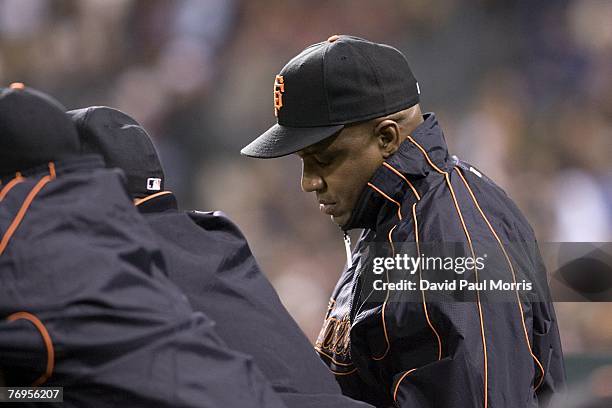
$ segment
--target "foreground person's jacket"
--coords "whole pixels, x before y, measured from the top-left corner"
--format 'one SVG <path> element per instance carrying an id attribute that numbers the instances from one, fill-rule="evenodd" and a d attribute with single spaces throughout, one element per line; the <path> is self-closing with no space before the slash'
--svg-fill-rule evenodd
<path id="1" fill-rule="evenodd" d="M 514 204 L 504 192 L 478 170 L 449 156 L 442 132 L 434 115 L 428 114 L 425 120 L 388 160 L 375 173 L 361 195 L 346 229 L 360 228 L 364 230 L 334 291 L 316 349 L 335 374 L 345 394 L 371 403 L 379 407 L 460 408 L 468 407 L 511 408 L 547 406 L 551 394 L 563 388 L 565 381 L 564 368 L 557 323 L 546 283 L 546 272 L 539 255 L 531 227 Z M 472 272 L 465 272 L 464 279 L 485 281 L 491 271 L 511 282 L 514 274 L 534 280 L 534 293 L 517 298 L 512 291 L 504 301 L 474 297 L 466 300 L 442 301 L 427 291 L 415 291 L 416 300 L 405 300 L 396 292 L 388 291 L 384 299 L 372 289 L 372 253 L 378 251 L 385 256 L 393 256 L 404 243 L 421 243 L 437 243 L 439 250 L 446 243 L 459 243 L 465 248 L 474 248 L 476 256 L 483 255 L 479 248 L 509 256 L 477 276 Z"/>
<path id="2" fill-rule="evenodd" d="M 216 322 L 216 332 L 232 349 L 252 355 L 255 362 L 271 385 L 289 408 L 364 408 L 370 405 L 343 396 L 333 377 L 313 352 L 310 342 L 284 307 L 272 286 L 259 268 L 244 236 L 235 224 L 221 212 L 178 211 L 176 200 L 171 192 L 161 192 L 137 201 L 138 208 L 155 232 L 167 264 L 168 278 L 184 292 L 195 310 L 202 311 Z"/>
<path id="3" fill-rule="evenodd" d="M 213 331 L 213 323 L 201 313 L 194 313 L 184 296 L 164 276 L 165 266 L 152 232 L 128 198 L 120 172 L 104 169 L 100 158 L 84 157 L 25 173 L 23 178 L 3 181 L 0 196 L 0 367 L 8 385 L 29 385 L 64 386 L 64 407 L 281 407 L 285 406 L 249 358 L 228 349 Z"/>

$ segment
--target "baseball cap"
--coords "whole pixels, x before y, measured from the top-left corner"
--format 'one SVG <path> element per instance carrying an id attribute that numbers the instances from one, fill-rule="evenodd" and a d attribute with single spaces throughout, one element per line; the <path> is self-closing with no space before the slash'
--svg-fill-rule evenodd
<path id="1" fill-rule="evenodd" d="M 78 135 L 73 124 L 65 113 L 65 109 L 57 100 L 46 94 L 26 86 L 21 83 L 14 83 L 8 88 L 0 88 L 0 176 L 8 175 L 15 172 L 29 169 L 40 165 L 78 155 L 80 147 Z"/>
<path id="2" fill-rule="evenodd" d="M 345 125 L 384 116 L 416 105 L 419 101 L 419 91 L 417 82 L 403 54 L 393 47 L 352 36 L 336 35 L 325 41 L 309 46 L 285 65 L 274 80 L 274 107 L 277 123 L 240 151 L 244 155 L 257 158 L 274 158 L 291 154 L 333 135 L 342 130 Z"/>
<path id="3" fill-rule="evenodd" d="M 138 122 L 128 115 L 116 109 L 103 106 L 97 106 L 73 110 L 67 112 L 76 125 L 82 146 L 82 154 L 94 153 L 102 155 L 108 167 L 118 167 L 126 173 L 128 193 L 134 198 L 141 198 L 162 190 L 164 186 L 164 173 L 157 152 L 151 139 L 145 130 Z"/>

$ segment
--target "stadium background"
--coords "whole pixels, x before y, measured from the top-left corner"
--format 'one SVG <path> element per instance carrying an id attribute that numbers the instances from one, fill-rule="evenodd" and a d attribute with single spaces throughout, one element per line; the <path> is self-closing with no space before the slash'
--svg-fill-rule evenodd
<path id="1" fill-rule="evenodd" d="M 302 194 L 299 187 L 300 163 L 296 157 L 261 162 L 239 156 L 239 149 L 273 123 L 272 79 L 288 59 L 308 45 L 338 33 L 353 34 L 397 46 L 407 57 L 420 84 L 423 110 L 437 112 L 452 152 L 482 169 L 510 194 L 530 220 L 540 241 L 609 241 L 612 234 L 612 1 L 602 0 L 482 0 L 272 1 L 254 0 L 0 0 L 0 84 L 20 81 L 54 95 L 70 109 L 92 105 L 109 105 L 125 111 L 144 124 L 154 139 L 167 169 L 167 186 L 177 194 L 184 208 L 222 209 L 242 227 L 259 262 L 288 308 L 312 341 L 317 336 L 329 295 L 345 259 L 341 232 L 318 211 L 314 197 Z M 556 307 L 570 380 L 596 389 L 612 379 L 612 336 L 610 303 L 558 303 Z"/>

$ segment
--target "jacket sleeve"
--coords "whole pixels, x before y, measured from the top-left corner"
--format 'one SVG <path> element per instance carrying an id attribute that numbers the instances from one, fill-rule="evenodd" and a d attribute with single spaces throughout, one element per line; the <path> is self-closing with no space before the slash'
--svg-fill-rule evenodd
<path id="1" fill-rule="evenodd" d="M 354 327 L 353 340 L 365 344 L 355 344 L 357 348 L 371 350 L 370 360 L 360 362 L 371 366 L 370 372 L 379 374 L 391 402 L 399 407 L 430 407 L 441 408 L 499 406 L 539 406 L 537 387 L 542 377 L 537 363 L 546 364 L 547 358 L 540 362 L 542 353 L 534 323 L 542 317 L 542 312 L 526 299 L 521 299 L 520 308 L 513 291 L 509 300 L 496 298 L 498 292 L 486 291 L 464 291 L 443 294 L 430 290 L 421 291 L 417 290 L 392 293 L 367 323 Z M 479 282 L 490 281 L 494 273 L 505 273 L 504 264 L 493 262 L 479 272 Z M 475 283 L 475 273 L 467 271 L 457 279 Z M 432 281 L 435 271 L 425 271 L 422 278 Z M 429 256 L 439 256 L 432 249 L 424 252 Z M 551 331 L 552 339 L 559 339 Z M 532 356 L 531 349 L 539 361 Z"/>

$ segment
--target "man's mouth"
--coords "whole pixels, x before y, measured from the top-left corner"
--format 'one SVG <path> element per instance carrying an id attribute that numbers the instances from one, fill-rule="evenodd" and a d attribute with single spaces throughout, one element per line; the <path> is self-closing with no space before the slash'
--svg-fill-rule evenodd
<path id="1" fill-rule="evenodd" d="M 321 200 L 319 202 L 319 207 L 320 211 L 328 215 L 334 215 L 334 213 L 336 208 L 336 204 L 337 203 L 329 201 Z"/>

